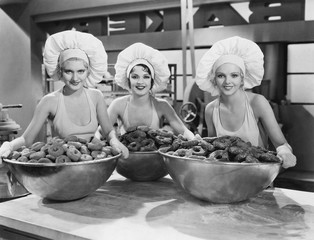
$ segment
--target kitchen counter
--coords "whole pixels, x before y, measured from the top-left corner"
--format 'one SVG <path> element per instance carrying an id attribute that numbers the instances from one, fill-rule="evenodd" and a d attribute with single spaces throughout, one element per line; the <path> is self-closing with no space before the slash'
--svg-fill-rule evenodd
<path id="1" fill-rule="evenodd" d="M 314 193 L 280 188 L 269 189 L 265 190 L 256 196 L 244 202 L 232 204 L 213 204 L 196 199 L 179 189 L 168 176 L 156 182 L 133 182 L 125 179 L 115 172 L 105 184 L 94 193 L 79 200 L 67 202 L 56 202 L 31 195 L 0 203 L 0 239 L 56 239 L 60 240 L 83 239 L 106 239 L 123 240 L 134 239 L 139 240 L 144 239 L 173 240 L 178 239 L 182 240 L 189 239 L 211 239 L 215 240 L 238 239 L 245 240 L 278 239 L 282 240 L 291 239 L 314 239 Z"/>

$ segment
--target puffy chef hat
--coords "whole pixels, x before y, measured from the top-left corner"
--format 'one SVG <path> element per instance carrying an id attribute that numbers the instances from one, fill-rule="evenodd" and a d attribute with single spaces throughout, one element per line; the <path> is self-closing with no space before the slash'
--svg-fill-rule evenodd
<path id="1" fill-rule="evenodd" d="M 170 77 L 170 73 L 167 60 L 163 54 L 159 51 L 153 48 L 142 43 L 137 42 L 131 45 L 119 53 L 115 67 L 115 80 L 117 84 L 121 87 L 125 89 L 130 90 L 128 82 L 128 78 L 133 67 L 139 64 L 143 64 L 149 68 L 151 73 L 154 80 L 154 84 L 152 88 L 152 92 L 158 92 L 163 90 L 167 87 L 167 83 Z"/>
<path id="2" fill-rule="evenodd" d="M 261 84 L 264 73 L 263 60 L 264 56 L 261 50 L 257 44 L 250 40 L 236 36 L 234 37 L 228 38 L 217 42 L 207 51 L 201 59 L 198 65 L 196 75 L 196 82 L 200 89 L 209 92 L 213 97 L 219 94 L 218 90 L 213 83 L 216 71 L 218 67 L 225 63 L 232 63 L 240 67 L 244 75 L 244 89 L 250 89 Z"/>
<path id="3" fill-rule="evenodd" d="M 107 54 L 103 45 L 102 42 L 91 34 L 81 32 L 77 31 L 68 30 L 54 34 L 48 37 L 46 41 L 44 50 L 43 55 L 43 59 L 48 75 L 54 79 L 59 80 L 57 72 L 57 67 L 65 61 L 71 58 L 79 58 L 83 60 L 89 64 L 90 70 L 90 74 L 89 74 L 86 82 L 88 86 L 93 87 L 97 83 L 101 81 L 103 76 L 111 76 L 107 71 Z"/>

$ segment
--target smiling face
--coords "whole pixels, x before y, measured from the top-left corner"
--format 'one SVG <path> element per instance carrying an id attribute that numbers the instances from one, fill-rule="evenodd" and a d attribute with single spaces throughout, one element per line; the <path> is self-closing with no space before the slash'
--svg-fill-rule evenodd
<path id="1" fill-rule="evenodd" d="M 62 78 L 65 84 L 65 86 L 71 90 L 75 91 L 81 89 L 84 85 L 89 73 L 88 70 L 88 66 L 83 60 L 79 59 L 70 59 L 62 63 L 61 72 Z"/>
<path id="2" fill-rule="evenodd" d="M 151 76 L 151 74 L 148 68 L 144 65 L 138 65 L 134 66 L 130 73 L 129 80 L 129 86 L 133 94 L 142 95 L 149 93 L 150 89 L 151 89 L 153 84 L 153 80 Z"/>
<path id="3" fill-rule="evenodd" d="M 214 81 L 220 93 L 220 94 L 227 95 L 232 95 L 235 93 L 240 89 L 242 89 L 243 85 L 243 74 L 241 70 L 237 65 L 230 63 L 226 63 L 217 68 L 215 75 Z"/>

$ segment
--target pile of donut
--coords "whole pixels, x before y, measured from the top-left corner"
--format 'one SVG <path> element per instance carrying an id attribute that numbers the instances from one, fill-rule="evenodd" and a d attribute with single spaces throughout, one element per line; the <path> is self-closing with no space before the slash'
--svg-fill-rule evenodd
<path id="1" fill-rule="evenodd" d="M 120 136 L 119 139 L 131 152 L 139 152 L 156 151 L 160 148 L 164 147 L 171 146 L 172 143 L 176 136 L 171 131 L 164 129 L 153 129 L 147 126 L 136 126 L 138 127 L 133 127 L 126 130 L 126 133 Z"/>
<path id="2" fill-rule="evenodd" d="M 75 136 L 70 136 L 63 139 L 56 137 L 50 139 L 47 143 L 41 142 L 36 142 L 29 147 L 30 148 L 24 146 L 17 150 L 12 152 L 8 157 L 8 159 L 15 160 L 20 162 L 35 163 L 67 163 L 85 161 L 92 161 L 94 160 L 107 158 L 120 154 L 108 145 L 107 141 L 101 141 L 95 138 L 90 142 Z"/>
<path id="3" fill-rule="evenodd" d="M 185 157 L 194 159 L 198 159 L 206 161 L 227 162 L 250 163 L 279 163 L 282 161 L 276 156 L 276 152 L 270 151 L 264 148 L 260 147 L 252 146 L 251 142 L 246 142 L 241 139 L 242 138 L 230 136 L 214 137 L 199 137 L 189 141 L 182 136 L 180 134 L 173 142 L 171 145 L 160 149 L 160 151 L 167 154 L 181 157 Z"/>

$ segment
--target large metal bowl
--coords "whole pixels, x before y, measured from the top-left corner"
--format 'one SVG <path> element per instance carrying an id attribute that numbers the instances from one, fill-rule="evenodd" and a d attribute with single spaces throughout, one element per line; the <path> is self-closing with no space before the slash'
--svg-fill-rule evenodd
<path id="1" fill-rule="evenodd" d="M 154 181 L 159 179 L 167 175 L 168 173 L 164 164 L 162 156 L 156 151 L 152 151 L 148 152 L 130 152 L 128 158 L 126 159 L 119 158 L 116 169 L 119 174 L 131 180 L 136 181 Z"/>
<path id="2" fill-rule="evenodd" d="M 175 156 L 167 154 L 168 153 L 159 152 L 163 157 L 167 169 L 174 182 L 186 191 L 186 192 L 199 199 L 215 203 L 230 203 L 244 201 L 256 195 L 271 184 L 278 174 L 282 163 L 248 163 L 214 162 Z"/>
<path id="3" fill-rule="evenodd" d="M 16 178 L 29 192 L 44 198 L 62 201 L 69 201 L 85 197 L 96 190 L 106 182 L 111 175 L 115 168 L 117 163 L 117 159 L 122 155 L 120 153 L 119 155 L 109 158 L 81 162 L 59 163 L 26 163 L 13 160 L 4 159 L 10 170 Z"/>

